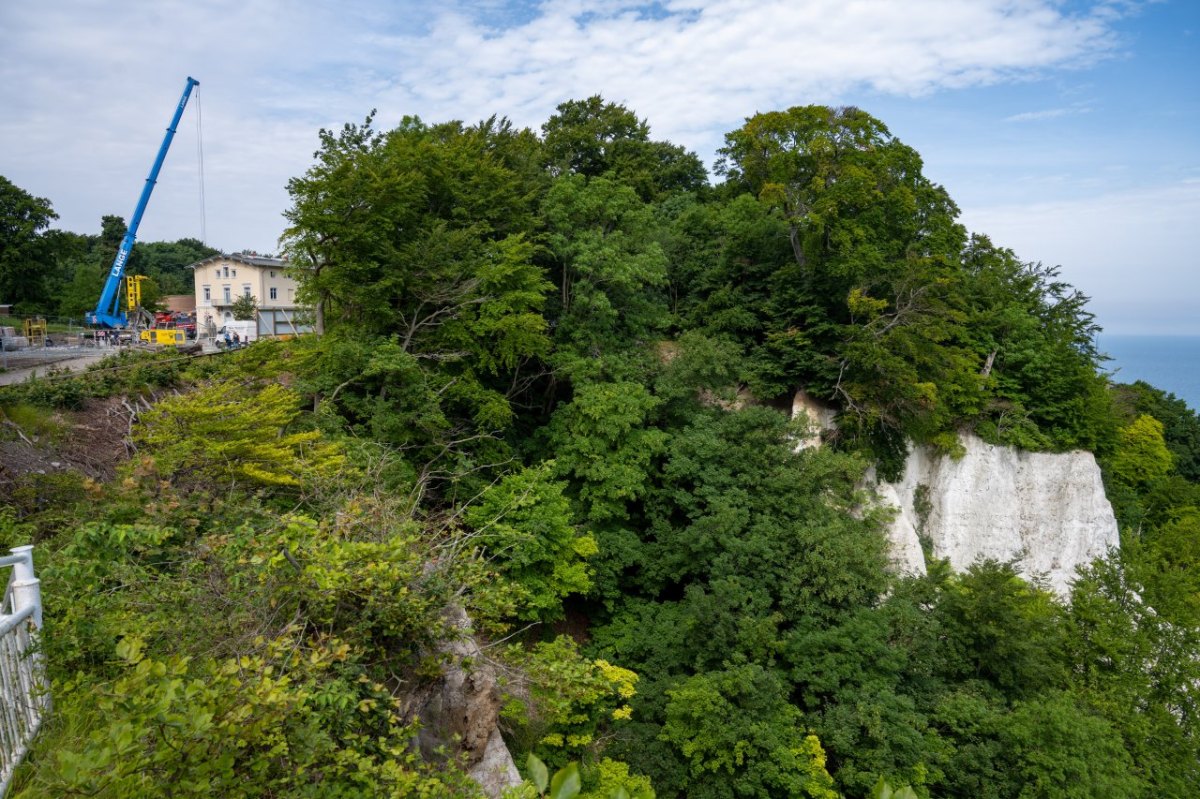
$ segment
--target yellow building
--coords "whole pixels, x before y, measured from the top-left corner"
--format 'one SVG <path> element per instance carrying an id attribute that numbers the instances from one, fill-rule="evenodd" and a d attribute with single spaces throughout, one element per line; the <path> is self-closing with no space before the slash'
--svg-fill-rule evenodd
<path id="1" fill-rule="evenodd" d="M 233 318 L 232 305 L 239 297 L 248 295 L 255 298 L 258 311 L 258 336 L 292 335 L 311 330 L 308 314 L 296 301 L 297 281 L 286 273 L 288 265 L 286 260 L 249 253 L 215 255 L 192 264 L 196 299 L 196 317 L 198 336 L 211 336 Z"/>

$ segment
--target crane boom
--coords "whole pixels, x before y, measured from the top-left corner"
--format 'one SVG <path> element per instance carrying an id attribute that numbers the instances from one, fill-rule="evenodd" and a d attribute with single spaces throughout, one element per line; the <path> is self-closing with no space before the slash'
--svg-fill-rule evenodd
<path id="1" fill-rule="evenodd" d="M 198 81 L 189 76 L 184 90 L 173 116 L 144 187 L 122 243 L 114 260 L 101 295 L 95 310 L 87 315 L 88 324 L 110 328 L 126 327 L 127 315 L 119 311 L 119 289 L 126 265 L 136 240 L 137 231 L 180 120 L 194 87 L 198 85 Z"/>

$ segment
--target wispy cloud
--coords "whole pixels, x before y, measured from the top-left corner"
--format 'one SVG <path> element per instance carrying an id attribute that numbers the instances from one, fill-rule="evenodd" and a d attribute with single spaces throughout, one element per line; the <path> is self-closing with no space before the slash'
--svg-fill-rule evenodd
<path id="1" fill-rule="evenodd" d="M 539 125 L 562 100 L 598 93 L 627 104 L 650 120 L 656 133 L 710 156 L 724 134 L 753 112 L 812 102 L 840 102 L 855 90 L 913 97 L 941 90 L 994 84 L 1093 63 L 1120 49 L 1114 26 L 1123 5 L 1110 2 L 1065 5 L 1057 0 L 856 0 L 659 0 L 545 0 L 539 4 L 452 2 L 434 9 L 415 0 L 359 0 L 335 4 L 316 0 L 138 0 L 117 4 L 62 0 L 49 4 L 0 3 L 0 173 L 53 200 L 66 228 L 94 230 L 102 212 L 127 214 L 143 174 L 186 74 L 201 79 L 209 186 L 209 233 L 217 246 L 271 248 L 287 200 L 283 185 L 310 163 L 317 128 L 360 119 L 375 106 L 383 126 L 413 112 L 429 120 L 475 120 L 499 112 L 524 125 Z M 175 196 L 183 179 L 165 175 L 143 233 L 145 237 L 195 236 L 195 201 Z M 173 153 L 167 168 L 194 172 L 183 155 Z"/>
<path id="2" fill-rule="evenodd" d="M 904 3 L 876 0 L 847 3 L 837 0 L 759 0 L 674 1 L 661 4 L 662 14 L 647 14 L 639 3 L 544 2 L 534 20 L 502 30 L 484 28 L 454 12 L 440 17 L 426 36 L 380 36 L 371 43 L 380 51 L 406 63 L 406 79 L 396 98 L 432 105 L 452 115 L 491 99 L 529 123 L 542 119 L 550 103 L 598 89 L 639 109 L 651 109 L 661 134 L 704 146 L 697 136 L 716 127 L 727 128 L 751 112 L 804 101 L 833 101 L 856 89 L 903 95 L 920 95 L 941 89 L 990 84 L 1034 74 L 1042 70 L 1083 65 L 1110 54 L 1116 45 L 1107 3 L 1072 16 L 1054 2 L 911 0 Z"/>
<path id="3" fill-rule="evenodd" d="M 1006 117 L 1004 122 L 1030 122 L 1074 116 L 1090 113 L 1092 109 L 1089 105 L 1076 104 L 1070 106 L 1020 113 Z"/>

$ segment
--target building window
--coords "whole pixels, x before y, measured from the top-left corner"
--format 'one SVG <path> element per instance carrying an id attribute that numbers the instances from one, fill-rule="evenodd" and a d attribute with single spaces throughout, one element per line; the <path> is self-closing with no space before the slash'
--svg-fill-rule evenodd
<path id="1" fill-rule="evenodd" d="M 269 292 L 269 296 L 271 300 L 277 300 L 277 287 L 270 287 Z"/>
<path id="2" fill-rule="evenodd" d="M 203 288 L 203 298 L 205 302 L 211 302 L 211 287 L 206 284 Z"/>
<path id="3" fill-rule="evenodd" d="M 223 289 L 224 300 L 225 304 L 229 304 L 231 301 L 231 290 L 230 286 L 226 285 Z"/>
<path id="4" fill-rule="evenodd" d="M 224 274 L 222 275 L 227 278 L 229 277 L 229 267 L 225 266 L 223 270 Z"/>
<path id="5" fill-rule="evenodd" d="M 276 274 L 273 270 L 269 272 L 269 274 L 271 278 L 275 278 Z"/>
<path id="6" fill-rule="evenodd" d="M 237 276 L 237 272 L 235 267 L 231 272 L 232 277 L 236 277 Z"/>
<path id="7" fill-rule="evenodd" d="M 251 284 L 243 284 L 243 294 L 248 297 L 251 296 Z"/>

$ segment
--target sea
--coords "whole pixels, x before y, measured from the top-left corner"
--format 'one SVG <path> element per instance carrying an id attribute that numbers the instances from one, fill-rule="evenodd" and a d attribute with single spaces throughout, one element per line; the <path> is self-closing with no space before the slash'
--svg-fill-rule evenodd
<path id="1" fill-rule="evenodd" d="M 1142 380 L 1183 400 L 1194 410 L 1200 411 L 1200 336 L 1124 335 L 1101 333 L 1097 340 L 1099 350 L 1112 358 L 1103 365 L 1114 382 L 1129 383 Z"/>

